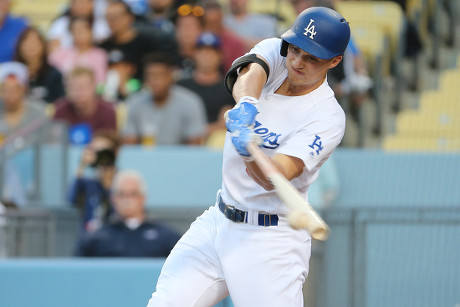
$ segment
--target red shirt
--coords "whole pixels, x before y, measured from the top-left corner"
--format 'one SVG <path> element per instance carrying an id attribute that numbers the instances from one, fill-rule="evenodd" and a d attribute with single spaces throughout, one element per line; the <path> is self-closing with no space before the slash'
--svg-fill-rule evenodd
<path id="1" fill-rule="evenodd" d="M 88 124 L 91 128 L 93 132 L 100 130 L 116 130 L 116 113 L 113 105 L 99 98 L 96 99 L 97 107 L 95 112 L 92 116 L 88 117 L 83 117 L 77 113 L 71 101 L 64 97 L 56 100 L 56 111 L 54 115 L 54 119 L 61 120 L 67 122 L 71 126 L 77 124 L 84 123 Z"/>
<path id="2" fill-rule="evenodd" d="M 228 71 L 232 64 L 234 60 L 243 55 L 248 51 L 245 46 L 242 40 L 237 36 L 228 30 L 226 28 L 220 35 L 222 42 L 221 51 L 222 49 L 223 56 L 222 60 L 225 71 Z"/>

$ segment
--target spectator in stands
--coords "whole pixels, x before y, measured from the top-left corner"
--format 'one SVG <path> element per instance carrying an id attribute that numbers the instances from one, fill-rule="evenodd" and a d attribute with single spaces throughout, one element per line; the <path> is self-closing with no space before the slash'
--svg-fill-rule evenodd
<path id="1" fill-rule="evenodd" d="M 63 121 L 68 123 L 71 142 L 77 144 L 87 143 L 91 138 L 91 134 L 99 130 L 109 130 L 116 131 L 116 114 L 113 105 L 98 97 L 96 93 L 96 85 L 93 70 L 83 67 L 76 67 L 71 71 L 66 80 L 67 96 L 56 101 L 56 110 L 54 115 L 54 119 Z"/>
<path id="2" fill-rule="evenodd" d="M 175 27 L 173 21 L 176 11 L 175 0 L 148 0 L 148 11 L 146 15 L 146 18 L 151 25 L 155 28 L 161 31 L 170 35 L 175 35 Z"/>
<path id="3" fill-rule="evenodd" d="M 95 5 L 94 0 L 70 0 L 70 5 L 68 9 L 52 23 L 48 31 L 47 36 L 49 43 L 49 50 L 52 51 L 58 46 L 66 48 L 73 46 L 73 40 L 69 25 L 72 18 L 77 17 L 82 17 L 92 19 L 92 34 L 95 44 L 105 39 L 110 35 L 110 30 L 105 19 L 101 16 L 95 15 L 94 12 Z"/>
<path id="4" fill-rule="evenodd" d="M 194 55 L 195 66 L 192 77 L 180 80 L 178 84 L 187 88 L 198 94 L 202 99 L 205 106 L 208 124 L 207 135 L 211 134 L 218 129 L 226 129 L 224 118 L 223 116 L 226 110 L 231 109 L 235 104 L 231 95 L 226 89 L 224 85 L 223 78 L 221 43 L 220 38 L 211 32 L 204 32 L 198 38 Z"/>
<path id="5" fill-rule="evenodd" d="M 134 95 L 127 100 L 128 111 L 127 120 L 124 130 L 124 143 L 153 143 L 164 145 L 186 144 L 195 145 L 202 144 L 206 129 L 206 116 L 203 102 L 198 95 L 184 88 L 174 84 L 174 65 L 171 58 L 167 54 L 157 53 L 152 55 L 145 61 L 145 79 L 146 89 Z"/>
<path id="6" fill-rule="evenodd" d="M 29 134 L 35 129 L 39 123 L 47 120 L 44 110 L 44 103 L 40 101 L 32 101 L 26 98 L 26 94 L 28 81 L 28 74 L 27 67 L 21 63 L 15 62 L 8 62 L 0 64 L 0 133 L 3 139 L 20 130 L 30 128 Z"/>
<path id="7" fill-rule="evenodd" d="M 108 54 L 109 58 L 113 58 L 113 53 L 122 53 L 132 58 L 136 59 L 136 70 L 135 75 L 138 79 L 142 79 L 142 70 L 141 66 L 143 57 L 147 54 L 156 51 L 162 51 L 166 52 L 175 60 L 177 60 L 177 46 L 173 37 L 166 37 L 163 35 L 157 35 L 153 32 L 145 33 L 137 31 L 134 25 L 135 17 L 130 8 L 126 3 L 120 0 L 116 0 L 108 4 L 106 16 L 112 35 L 100 45 Z"/>
<path id="8" fill-rule="evenodd" d="M 100 131 L 95 133 L 91 141 L 85 148 L 82 153 L 75 177 L 69 191 L 69 200 L 71 204 L 79 210 L 81 217 L 80 229 L 82 233 L 94 231 L 111 216 L 112 212 L 110 201 L 110 191 L 116 171 L 116 161 L 120 144 L 120 140 L 117 134 L 112 131 Z M 88 174 L 89 169 L 94 172 Z"/>
<path id="9" fill-rule="evenodd" d="M 63 76 L 55 67 L 49 64 L 47 59 L 48 55 L 46 42 L 42 34 L 35 27 L 27 27 L 22 33 L 19 38 L 17 43 L 14 57 L 16 61 L 20 62 L 26 65 L 28 69 L 29 77 L 28 96 L 35 98 L 33 99 L 43 100 L 48 103 L 52 103 L 59 98 L 64 96 L 65 92 L 63 82 Z"/>
<path id="10" fill-rule="evenodd" d="M 277 36 L 277 21 L 274 17 L 267 15 L 249 12 L 248 5 L 249 0 L 230 0 L 230 14 L 226 14 L 224 18 L 224 22 L 226 26 L 244 40 L 246 47 L 248 50 L 263 39 Z"/>
<path id="11" fill-rule="evenodd" d="M 223 20 L 223 12 L 220 3 L 216 0 L 206 0 L 202 3 L 205 9 L 204 22 L 204 30 L 212 32 L 218 35 L 222 43 L 222 48 L 223 56 L 222 58 L 224 71 L 228 71 L 235 59 L 245 54 L 248 50 L 242 40 L 225 26 Z"/>
<path id="12" fill-rule="evenodd" d="M 177 9 L 175 20 L 175 25 L 176 29 L 175 36 L 178 44 L 180 60 L 180 77 L 185 78 L 190 77 L 192 73 L 194 65 L 193 58 L 197 39 L 202 32 L 204 23 L 203 17 L 204 13 L 204 8 L 198 5 L 194 6 L 188 4 L 184 4 Z"/>
<path id="13" fill-rule="evenodd" d="M 10 10 L 11 0 L 0 0 L 0 63 L 5 62 L 12 61 L 15 47 L 18 38 L 22 32 L 27 26 L 28 23 L 27 20 L 22 17 L 15 17 L 10 14 Z"/>
<path id="14" fill-rule="evenodd" d="M 107 72 L 107 55 L 105 50 L 94 46 L 92 35 L 92 25 L 90 19 L 82 17 L 75 17 L 70 20 L 69 28 L 73 39 L 73 47 L 59 47 L 53 50 L 49 56 L 49 62 L 61 71 L 64 75 L 68 74 L 71 70 L 77 66 L 86 67 L 93 69 L 95 75 L 96 83 L 99 85 L 104 84 Z"/>
<path id="15" fill-rule="evenodd" d="M 122 102 L 130 95 L 140 90 L 142 86 L 140 80 L 136 78 L 137 63 L 137 59 L 133 57 L 133 54 L 124 52 L 123 50 L 119 50 L 119 52 L 111 52 L 109 59 L 109 69 L 105 83 L 101 91 L 105 101 Z"/>
<path id="16" fill-rule="evenodd" d="M 76 255 L 87 257 L 167 257 L 172 249 L 179 239 L 180 235 L 170 227 L 154 221 L 150 222 L 147 219 L 145 210 L 146 188 L 143 178 L 136 172 L 128 170 L 118 172 L 114 180 L 112 191 L 112 200 L 118 219 L 106 224 L 101 228 L 85 237 L 80 243 L 77 249 Z"/>

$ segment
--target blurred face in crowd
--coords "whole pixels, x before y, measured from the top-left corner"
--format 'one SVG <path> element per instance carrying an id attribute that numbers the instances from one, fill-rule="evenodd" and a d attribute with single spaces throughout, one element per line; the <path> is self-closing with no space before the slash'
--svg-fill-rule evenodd
<path id="1" fill-rule="evenodd" d="M 245 13 L 247 8 L 248 0 L 230 0 L 230 8 L 233 14 L 238 14 Z"/>
<path id="2" fill-rule="evenodd" d="M 73 104 L 75 108 L 81 112 L 84 112 L 93 108 L 95 104 L 95 81 L 93 76 L 85 73 L 85 74 L 74 75 L 69 77 L 66 84 L 67 88 L 68 97 Z"/>
<path id="3" fill-rule="evenodd" d="M 199 18 L 193 15 L 182 16 L 178 17 L 176 24 L 176 38 L 180 46 L 194 46 L 198 37 L 202 31 L 202 26 L 200 22 Z"/>
<path id="4" fill-rule="evenodd" d="M 316 5 L 316 0 L 291 0 L 291 2 L 297 14 L 299 14 L 304 10 L 311 7 Z"/>
<path id="5" fill-rule="evenodd" d="M 162 13 L 172 7 L 173 3 L 173 0 L 149 0 L 149 3 L 150 7 L 155 11 L 153 12 Z"/>
<path id="6" fill-rule="evenodd" d="M 145 197 L 143 191 L 142 193 L 141 184 L 137 178 L 127 176 L 122 178 L 119 182 L 117 187 L 115 187 L 114 194 L 112 198 L 113 205 L 115 210 L 121 218 L 125 219 L 132 218 L 137 218 L 143 216 L 144 210 L 144 205 Z"/>
<path id="7" fill-rule="evenodd" d="M 107 21 L 113 35 L 116 35 L 122 33 L 127 30 L 131 28 L 134 21 L 133 16 L 129 14 L 124 5 L 119 3 L 112 3 L 107 7 L 106 16 Z"/>
<path id="8" fill-rule="evenodd" d="M 90 23 L 87 20 L 83 19 L 78 19 L 74 21 L 73 21 L 70 28 L 73 38 L 74 43 L 77 48 L 87 48 L 91 46 L 92 44 L 92 31 Z"/>
<path id="9" fill-rule="evenodd" d="M 156 101 L 163 101 L 167 97 L 169 93 L 169 89 L 173 83 L 173 68 L 163 63 L 151 63 L 147 65 L 145 73 L 146 81 L 147 85 L 151 90 Z"/>
<path id="10" fill-rule="evenodd" d="M 72 0 L 71 4 L 70 9 L 72 16 L 77 16 L 88 17 L 93 15 L 93 13 L 94 5 L 93 0 Z"/>
<path id="11" fill-rule="evenodd" d="M 14 75 L 6 78 L 4 82 L 0 86 L 0 97 L 3 103 L 5 110 L 10 111 L 15 111 L 23 105 L 23 101 L 25 94 L 26 90 L 26 86 L 20 83 L 18 79 Z"/>
<path id="12" fill-rule="evenodd" d="M 19 48 L 19 52 L 27 63 L 28 63 L 38 60 L 36 59 L 40 59 L 45 52 L 45 46 L 43 41 L 40 37 L 39 33 L 34 30 L 30 30 L 23 39 L 20 43 Z"/>
<path id="13" fill-rule="evenodd" d="M 204 24 L 206 29 L 210 31 L 218 33 L 222 27 L 223 25 L 223 15 L 222 10 L 218 7 L 209 7 L 208 9 L 207 7 L 204 17 Z"/>
<path id="14" fill-rule="evenodd" d="M 197 68 L 202 70 L 211 71 L 219 70 L 221 63 L 221 52 L 213 47 L 205 46 L 202 47 L 198 47 L 195 51 L 194 57 Z"/>
<path id="15" fill-rule="evenodd" d="M 10 10 L 10 0 L 0 0 L 0 27 L 1 25 L 2 27 L 1 23 L 3 23 L 3 21 L 8 14 Z"/>

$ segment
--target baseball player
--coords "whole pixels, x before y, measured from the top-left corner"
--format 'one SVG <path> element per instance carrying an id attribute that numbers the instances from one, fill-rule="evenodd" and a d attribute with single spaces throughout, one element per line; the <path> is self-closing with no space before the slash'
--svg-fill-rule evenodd
<path id="1" fill-rule="evenodd" d="M 148 303 L 149 307 L 213 306 L 229 294 L 235 306 L 251 307 L 264 306 L 303 306 L 302 287 L 308 272 L 311 243 L 311 238 L 308 231 L 291 229 L 287 221 L 287 208 L 277 196 L 271 185 L 252 160 L 247 148 L 249 142 L 258 141 L 265 153 L 306 199 L 309 185 L 315 180 L 322 165 L 341 141 L 345 127 L 345 115 L 327 82 L 326 73 L 340 62 L 350 36 L 350 29 L 345 19 L 334 10 L 322 7 L 313 7 L 302 12 L 296 19 L 292 27 L 279 38 L 264 39 L 247 54 L 236 60 L 227 74 L 225 82 L 237 103 L 227 116 L 226 123 L 228 131 L 223 154 L 223 175 L 222 190 L 218 192 L 216 204 L 203 213 L 191 226 L 174 248 L 164 264 L 156 289 Z"/>

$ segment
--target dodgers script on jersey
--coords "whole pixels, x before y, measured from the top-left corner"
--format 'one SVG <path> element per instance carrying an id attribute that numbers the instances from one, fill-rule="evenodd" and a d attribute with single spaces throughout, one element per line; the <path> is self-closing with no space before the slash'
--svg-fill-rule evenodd
<path id="1" fill-rule="evenodd" d="M 308 202 L 307 192 L 310 185 L 317 177 L 321 166 L 328 158 L 341 141 L 345 131 L 345 114 L 335 98 L 334 93 L 325 80 L 320 87 L 308 94 L 300 96 L 283 96 L 275 93 L 287 76 L 287 70 L 285 64 L 285 57 L 280 56 L 281 39 L 271 38 L 263 41 L 256 45 L 249 53 L 254 53 L 263 57 L 269 65 L 270 74 L 260 97 L 254 130 L 263 140 L 262 148 L 265 154 L 271 157 L 277 153 L 293 156 L 302 159 L 305 165 L 303 173 L 291 181 Z M 223 156 L 223 170 L 222 197 L 225 202 L 245 211 L 273 213 L 282 215 L 287 213 L 287 208 L 276 195 L 275 191 L 266 191 L 245 173 L 244 161 L 232 145 L 231 135 L 227 132 Z"/>

